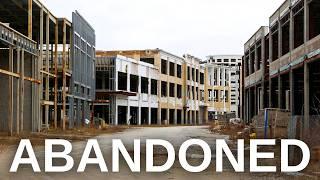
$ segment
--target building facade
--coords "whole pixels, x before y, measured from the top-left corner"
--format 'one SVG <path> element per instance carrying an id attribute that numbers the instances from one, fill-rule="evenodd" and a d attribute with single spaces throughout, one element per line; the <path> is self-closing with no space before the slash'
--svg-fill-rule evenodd
<path id="1" fill-rule="evenodd" d="M 120 56 L 129 58 L 130 61 L 138 63 L 140 68 L 144 68 L 147 67 L 152 69 L 152 74 L 144 74 L 143 71 L 137 71 L 134 75 L 138 77 L 137 83 L 133 83 L 135 79 L 130 79 L 129 85 L 126 88 L 122 89 L 126 95 L 125 99 L 136 99 L 138 102 L 147 98 L 151 108 L 141 107 L 135 110 L 138 112 L 137 120 L 135 124 L 139 125 L 144 123 L 147 124 L 200 124 L 206 122 L 205 108 L 204 87 L 205 69 L 200 64 L 200 59 L 187 55 L 183 58 L 160 49 L 155 49 L 153 50 L 116 51 L 98 51 L 96 54 L 98 59 L 102 59 Z M 117 102 L 111 98 L 115 95 L 109 92 L 99 100 L 110 102 L 103 102 L 108 105 L 110 109 L 110 114 L 115 114 L 113 102 Z M 130 113 L 126 110 L 127 114 L 120 119 L 129 119 L 133 117 L 134 112 Z M 107 83 L 112 84 L 114 82 L 120 82 L 120 75 Z M 134 92 L 133 86 L 137 86 L 138 92 Z M 97 78 L 99 79 L 101 75 L 97 72 Z M 100 89 L 98 87 L 97 94 L 98 98 Z M 106 69 L 103 71 L 110 72 L 111 70 Z M 139 91 L 144 91 L 141 96 Z M 97 87 L 99 86 L 100 82 L 97 82 Z M 97 65 L 97 71 L 100 71 L 99 68 Z M 152 103 L 157 102 L 157 106 Z M 121 120 L 123 122 L 129 124 L 128 122 Z M 139 116 L 141 113 L 146 115 Z M 126 66 L 122 64 L 122 68 Z M 150 97 L 145 94 L 150 94 Z M 95 110 L 96 114 L 97 116 L 97 110 Z M 149 118 L 145 119 L 141 119 L 147 117 Z M 120 121 L 118 117 L 118 122 Z"/>
<path id="2" fill-rule="evenodd" d="M 95 75 L 93 66 L 94 62 L 94 47 L 95 42 L 94 31 L 92 28 L 88 29 L 88 24 L 77 12 L 73 13 L 73 23 L 64 18 L 56 18 L 39 0 L 20 0 L 22 1 L 2 0 L 0 9 L 1 35 L 0 41 L 1 45 L 0 52 L 1 62 L 0 69 L 0 81 L 6 88 L 1 88 L 0 105 L 2 114 L 7 117 L 0 120 L 0 131 L 6 131 L 11 134 L 26 131 L 38 132 L 44 129 L 61 127 L 66 130 L 66 124 L 72 125 L 73 119 L 71 115 L 68 119 L 68 109 L 72 109 L 69 103 L 75 95 L 70 84 L 82 84 L 80 89 L 84 89 L 83 93 L 78 93 L 77 96 L 86 101 L 87 96 L 89 101 L 94 98 L 94 87 L 91 86 Z M 83 60 L 80 64 L 87 64 L 91 67 L 90 80 L 89 84 L 84 81 L 75 79 L 78 69 L 79 59 Z M 71 40 L 77 40 L 76 36 L 80 36 L 85 42 L 80 46 Z M 83 57 L 75 56 L 77 55 L 71 52 L 76 52 L 77 46 L 80 47 Z M 88 111 L 90 106 L 86 106 L 80 111 Z M 83 79 L 87 78 L 87 74 L 84 74 Z M 84 25 L 78 26 L 81 22 Z"/>
<path id="3" fill-rule="evenodd" d="M 311 127 L 315 126 L 313 119 L 319 116 L 318 110 L 319 104 L 317 100 L 320 95 L 319 89 L 320 39 L 320 14 L 319 12 L 320 2 L 316 0 L 286 0 L 275 12 L 270 18 L 269 27 L 262 27 L 245 45 L 245 54 L 243 66 L 244 68 L 244 96 L 244 116 L 246 121 L 250 122 L 252 118 L 257 115 L 260 109 L 269 108 L 283 109 L 290 111 L 292 120 L 299 116 L 302 120 L 301 122 L 302 128 L 302 136 L 307 137 L 312 133 Z"/>
<path id="4" fill-rule="evenodd" d="M 205 60 L 205 65 L 207 69 L 208 83 L 208 90 L 209 114 L 212 119 L 217 119 L 217 115 L 222 115 L 226 113 L 234 113 L 236 117 L 240 117 L 240 112 L 239 108 L 240 104 L 240 74 L 242 57 L 239 55 L 223 55 L 221 56 L 208 56 L 206 62 Z"/>

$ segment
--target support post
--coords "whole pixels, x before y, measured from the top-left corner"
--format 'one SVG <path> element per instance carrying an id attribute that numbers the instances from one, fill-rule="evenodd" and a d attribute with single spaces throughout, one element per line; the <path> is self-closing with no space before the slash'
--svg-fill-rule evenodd
<path id="1" fill-rule="evenodd" d="M 48 14 L 46 17 L 46 59 L 45 63 L 46 67 L 45 66 L 46 72 L 49 72 L 49 26 L 50 21 L 49 16 Z M 49 83 L 50 83 L 49 79 L 49 75 L 47 73 L 46 78 L 45 96 L 45 100 L 48 101 L 49 101 Z M 47 103 L 45 106 L 45 122 L 46 128 L 49 128 L 49 106 Z"/>
<path id="2" fill-rule="evenodd" d="M 32 18 L 32 8 L 33 0 L 28 0 L 28 36 L 31 40 L 32 38 L 32 23 L 33 25 Z"/>
<path id="3" fill-rule="evenodd" d="M 63 114 L 62 127 L 64 131 L 66 128 L 66 23 L 64 19 L 63 22 L 63 55 L 62 59 L 63 69 L 63 86 L 62 93 L 63 95 L 62 102 L 63 100 L 62 107 Z"/>
<path id="4" fill-rule="evenodd" d="M 303 135 L 304 137 L 302 138 L 309 138 L 309 129 L 310 105 L 309 99 L 310 89 L 309 82 L 310 78 L 309 71 L 309 66 L 306 62 L 304 65 L 304 120 L 303 127 L 304 131 Z"/>
<path id="5" fill-rule="evenodd" d="M 282 79 L 280 74 L 278 77 L 278 108 L 281 109 L 282 109 L 282 104 L 283 104 L 282 100 L 282 96 L 283 92 L 281 91 L 283 91 L 282 84 Z"/>
<path id="6" fill-rule="evenodd" d="M 19 80 L 18 78 L 17 80 L 16 97 L 16 133 L 19 134 L 20 132 L 20 92 L 21 94 L 20 89 L 20 84 L 21 86 L 20 82 L 22 77 L 20 76 Z M 20 74 L 20 60 L 21 56 L 19 55 L 21 55 L 20 48 L 17 48 L 17 73 Z"/>
<path id="7" fill-rule="evenodd" d="M 13 134 L 13 78 L 14 77 L 10 76 L 8 78 L 8 93 L 9 91 L 8 100 L 8 125 L 9 135 L 12 136 Z M 12 72 L 13 72 L 13 47 L 10 46 L 9 49 L 9 71 Z"/>
<path id="8" fill-rule="evenodd" d="M 24 56 L 25 58 L 24 54 L 24 50 L 22 50 L 21 53 L 21 67 L 20 71 L 21 69 L 20 77 L 21 75 L 20 80 L 20 131 L 23 131 L 24 129 L 24 59 L 25 61 Z"/>
<path id="9" fill-rule="evenodd" d="M 54 55 L 55 53 L 54 60 L 55 77 L 54 82 L 54 128 L 57 129 L 58 124 L 57 126 L 58 111 L 58 107 L 57 103 L 58 99 L 57 100 L 58 94 L 58 22 L 56 22 L 55 27 L 55 50 Z"/>

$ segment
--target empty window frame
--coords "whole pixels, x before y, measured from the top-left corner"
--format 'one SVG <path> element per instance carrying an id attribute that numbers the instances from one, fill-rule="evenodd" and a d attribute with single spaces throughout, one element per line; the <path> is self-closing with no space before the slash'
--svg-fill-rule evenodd
<path id="1" fill-rule="evenodd" d="M 163 97 L 167 97 L 167 89 L 168 83 L 163 81 L 161 83 L 161 96 Z"/>
<path id="2" fill-rule="evenodd" d="M 140 58 L 140 61 L 145 62 L 151 64 L 155 65 L 154 64 L 154 58 Z"/>
<path id="3" fill-rule="evenodd" d="M 127 75 L 126 73 L 118 72 L 118 90 L 128 91 L 127 90 Z"/>
<path id="4" fill-rule="evenodd" d="M 171 76 L 175 76 L 175 64 L 172 62 L 168 63 L 170 64 L 169 69 L 169 75 Z"/>
<path id="5" fill-rule="evenodd" d="M 204 84 L 204 73 L 200 73 L 200 84 Z"/>
<path id="6" fill-rule="evenodd" d="M 135 75 L 130 75 L 130 91 L 133 92 L 138 92 L 139 82 L 139 77 Z"/>
<path id="7" fill-rule="evenodd" d="M 314 0 L 309 3 L 309 38 L 311 39 L 319 35 L 320 33 L 320 12 L 319 10 L 320 6 L 320 2 L 315 0 Z"/>
<path id="8" fill-rule="evenodd" d="M 161 59 L 161 73 L 163 74 L 167 74 L 167 61 L 163 59 Z"/>
<path id="9" fill-rule="evenodd" d="M 175 97 L 175 84 L 174 83 L 170 83 L 169 88 L 169 96 L 171 97 Z"/>
<path id="10" fill-rule="evenodd" d="M 177 98 L 181 99 L 182 97 L 182 86 L 178 84 L 177 87 Z"/>
<path id="11" fill-rule="evenodd" d="M 150 93 L 148 91 L 149 83 L 148 78 L 142 77 L 141 78 L 141 93 L 146 94 Z"/>
<path id="12" fill-rule="evenodd" d="M 182 77 L 182 66 L 178 64 L 177 65 L 177 77 L 180 78 Z"/>
<path id="13" fill-rule="evenodd" d="M 304 42 L 304 3 L 302 0 L 300 3 L 293 8 L 294 24 L 294 48 L 296 48 L 303 44 Z"/>
<path id="14" fill-rule="evenodd" d="M 154 95 L 158 95 L 158 83 L 157 85 L 158 81 L 157 80 L 151 79 L 151 94 Z"/>

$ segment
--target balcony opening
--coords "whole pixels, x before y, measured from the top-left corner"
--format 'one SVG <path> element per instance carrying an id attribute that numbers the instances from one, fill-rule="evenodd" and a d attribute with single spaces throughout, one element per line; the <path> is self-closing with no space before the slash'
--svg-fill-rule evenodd
<path id="1" fill-rule="evenodd" d="M 163 97 L 167 97 L 167 82 L 161 82 L 161 96 Z"/>
<path id="2" fill-rule="evenodd" d="M 249 62 L 250 70 L 248 70 L 252 73 L 256 72 L 255 71 L 255 50 L 253 46 L 250 51 L 251 51 L 250 56 L 250 64 Z"/>
<path id="3" fill-rule="evenodd" d="M 128 91 L 127 90 L 127 75 L 126 73 L 118 72 L 118 90 Z"/>
<path id="4" fill-rule="evenodd" d="M 204 82 L 204 73 L 200 73 L 200 84 L 202 84 L 203 86 Z"/>
<path id="5" fill-rule="evenodd" d="M 182 66 L 178 64 L 177 65 L 177 77 L 180 78 L 182 77 Z"/>
<path id="6" fill-rule="evenodd" d="M 141 123 L 142 125 L 146 125 L 149 124 L 149 117 L 148 119 L 149 115 L 149 108 L 147 107 L 141 107 Z"/>
<path id="7" fill-rule="evenodd" d="M 278 31 L 277 31 L 273 33 L 272 36 L 272 61 L 274 61 L 278 59 L 279 57 L 279 44 Z"/>
<path id="8" fill-rule="evenodd" d="M 245 67 L 244 66 L 245 70 L 245 77 L 249 76 L 250 75 L 249 68 L 249 52 L 246 52 L 245 55 L 245 62 L 247 63 L 244 63 Z"/>
<path id="9" fill-rule="evenodd" d="M 153 79 L 151 81 L 151 94 L 154 95 L 158 95 L 158 83 L 157 85 L 158 81 Z"/>
<path id="10" fill-rule="evenodd" d="M 196 69 L 192 68 L 192 80 L 195 81 L 196 81 L 195 74 L 195 70 Z"/>
<path id="11" fill-rule="evenodd" d="M 187 80 L 190 80 L 190 67 L 187 67 Z"/>
<path id="12" fill-rule="evenodd" d="M 259 41 L 258 44 L 259 44 L 257 48 L 257 70 L 260 70 L 261 68 L 262 61 L 261 52 L 262 52 L 261 49 L 261 41 Z"/>
<path id="13" fill-rule="evenodd" d="M 125 106 L 118 106 L 118 125 L 126 125 L 127 123 L 127 107 Z"/>
<path id="14" fill-rule="evenodd" d="M 182 97 L 182 86 L 178 84 L 177 87 L 177 98 L 181 99 Z"/>
<path id="15" fill-rule="evenodd" d="M 281 20 L 282 28 L 282 55 L 283 55 L 287 54 L 290 50 L 290 18 L 289 14 L 287 15 Z"/>
<path id="16" fill-rule="evenodd" d="M 133 92 L 138 92 L 139 81 L 139 77 L 135 75 L 130 75 L 130 91 Z"/>
<path id="17" fill-rule="evenodd" d="M 175 64 L 172 62 L 170 62 L 170 66 L 169 67 L 170 71 L 169 72 L 170 76 L 175 76 Z"/>
<path id="18" fill-rule="evenodd" d="M 169 95 L 171 97 L 175 97 L 175 84 L 171 83 L 170 84 L 169 90 L 170 88 Z"/>
<path id="19" fill-rule="evenodd" d="M 310 39 L 311 39 L 319 35 L 320 33 L 320 10 L 319 12 L 320 6 L 320 2 L 315 0 L 313 0 L 309 5 L 309 35 Z"/>
<path id="20" fill-rule="evenodd" d="M 302 2 L 297 5 L 297 6 L 293 8 L 294 18 L 294 48 L 296 48 L 303 44 L 304 42 L 304 11 L 303 2 Z"/>
<path id="21" fill-rule="evenodd" d="M 163 74 L 167 74 L 167 61 L 162 59 L 161 60 L 161 73 Z"/>
<path id="22" fill-rule="evenodd" d="M 140 61 L 148 63 L 154 65 L 154 58 L 140 58 Z"/>
<path id="23" fill-rule="evenodd" d="M 148 88 L 149 86 L 148 78 L 142 77 L 141 78 L 141 93 L 146 94 L 150 93 L 149 92 Z"/>

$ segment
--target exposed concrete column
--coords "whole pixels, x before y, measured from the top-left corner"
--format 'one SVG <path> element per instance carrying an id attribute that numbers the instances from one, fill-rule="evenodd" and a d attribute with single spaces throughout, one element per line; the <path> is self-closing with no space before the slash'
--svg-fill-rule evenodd
<path id="1" fill-rule="evenodd" d="M 254 54 L 255 67 L 254 66 L 255 71 L 258 71 L 258 62 L 259 64 L 258 59 L 258 55 L 257 46 L 255 43 L 255 56 Z"/>
<path id="2" fill-rule="evenodd" d="M 33 0 L 28 0 L 28 36 L 31 40 L 32 38 L 32 23 L 33 25 L 32 20 L 32 8 Z"/>
<path id="3" fill-rule="evenodd" d="M 131 118 L 130 115 L 131 117 L 130 110 L 129 100 L 127 106 L 127 110 L 126 121 L 127 125 L 130 125 L 131 124 L 130 120 L 131 122 Z"/>
<path id="4" fill-rule="evenodd" d="M 151 104 L 151 79 L 152 78 L 148 78 L 148 104 Z M 152 120 L 151 113 L 151 106 L 149 106 L 148 109 L 148 125 L 151 125 L 151 118 Z M 149 76 L 150 77 L 150 73 Z"/>
<path id="5" fill-rule="evenodd" d="M 278 58 L 280 58 L 282 54 L 282 32 L 281 23 L 279 19 L 278 24 Z"/>
<path id="6" fill-rule="evenodd" d="M 290 12 L 290 22 L 289 26 L 290 24 L 289 31 L 289 46 L 291 52 L 294 48 L 294 19 L 292 9 Z"/>
<path id="7" fill-rule="evenodd" d="M 290 106 L 291 116 L 294 116 L 295 114 L 295 102 L 294 104 L 295 96 L 294 98 L 295 94 L 295 79 L 293 70 L 291 68 L 289 76 L 290 80 L 289 79 L 290 85 Z"/>
<path id="8" fill-rule="evenodd" d="M 309 136 L 309 128 L 310 110 L 310 104 L 309 100 L 310 94 L 310 87 L 309 83 L 310 79 L 310 71 L 309 66 L 306 62 L 304 65 L 304 124 L 303 122 L 304 135 L 303 133 L 304 138 L 308 138 Z"/>
<path id="9" fill-rule="evenodd" d="M 174 125 L 177 125 L 177 109 L 175 109 L 174 112 Z"/>
<path id="10" fill-rule="evenodd" d="M 139 95 L 138 108 L 138 115 L 137 119 L 138 121 L 138 125 L 141 125 L 141 103 L 142 99 L 141 88 L 141 76 L 138 76 L 138 95 L 139 93 L 138 97 Z"/>
<path id="11" fill-rule="evenodd" d="M 278 108 L 281 109 L 282 109 L 282 103 L 283 105 L 282 99 L 283 95 L 282 97 L 283 91 L 283 89 L 282 84 L 283 86 L 281 75 L 279 75 L 278 78 Z"/>
<path id="12" fill-rule="evenodd" d="M 254 106 L 253 110 L 254 112 L 254 116 L 256 116 L 259 108 L 257 107 L 259 107 L 258 100 L 258 90 L 257 86 L 254 86 Z"/>
<path id="13" fill-rule="evenodd" d="M 168 124 L 165 125 L 168 125 L 170 124 L 170 110 L 168 107 L 166 110 L 166 119 Z"/>
<path id="14" fill-rule="evenodd" d="M 114 102 L 115 105 L 113 113 L 114 111 L 114 116 L 113 114 L 114 118 L 111 118 L 115 121 L 110 123 L 112 123 L 112 124 L 117 126 L 119 123 L 118 114 L 118 110 L 116 101 L 116 97 L 115 99 L 114 97 L 115 103 Z M 109 114 L 109 116 L 108 119 L 110 116 Z M 111 113 L 110 111 L 109 113 Z"/>
<path id="15" fill-rule="evenodd" d="M 310 0 L 304 0 L 304 42 L 306 43 L 309 39 L 309 25 L 310 19 L 309 14 L 309 10 L 308 1 Z"/>

